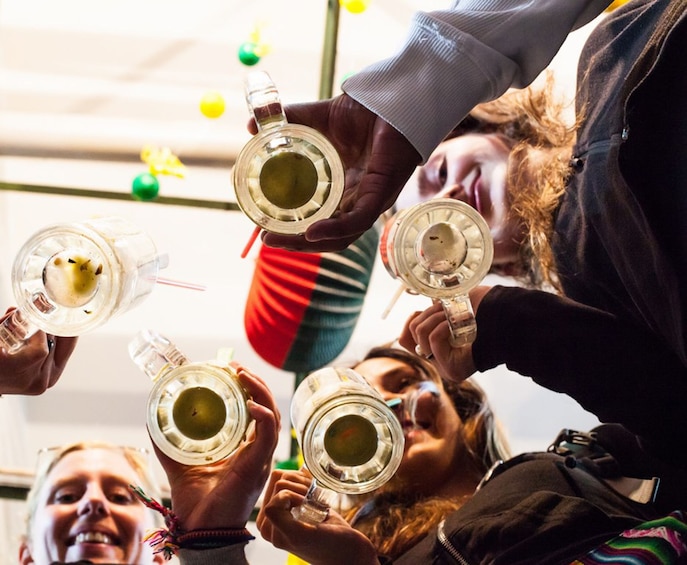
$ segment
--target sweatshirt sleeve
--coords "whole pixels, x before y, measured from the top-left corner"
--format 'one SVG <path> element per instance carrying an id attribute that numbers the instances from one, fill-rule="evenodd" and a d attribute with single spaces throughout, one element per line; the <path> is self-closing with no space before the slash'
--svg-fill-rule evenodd
<path id="1" fill-rule="evenodd" d="M 249 565 L 245 555 L 245 548 L 248 542 L 212 549 L 197 550 L 183 549 L 179 550 L 178 557 L 181 565 Z"/>
<path id="2" fill-rule="evenodd" d="M 473 346 L 473 357 L 478 371 L 484 371 L 501 364 L 551 390 L 567 394 L 602 421 L 622 424 L 638 436 L 647 449 L 662 458 L 681 459 L 680 464 L 687 464 L 687 437 L 676 438 L 675 430 L 685 430 L 687 425 L 687 369 L 665 343 L 654 334 L 639 326 L 608 313 L 547 292 L 511 287 L 494 286 L 482 300 L 476 314 L 478 333 Z"/>
<path id="3" fill-rule="evenodd" d="M 455 0 L 449 10 L 417 13 L 414 17 L 405 44 L 396 55 L 373 64 L 352 76 L 343 85 L 344 92 L 385 120 L 402 133 L 426 160 L 432 151 L 459 121 L 477 104 L 497 98 L 509 88 L 526 86 L 550 63 L 571 30 L 590 21 L 608 6 L 609 0 Z"/>

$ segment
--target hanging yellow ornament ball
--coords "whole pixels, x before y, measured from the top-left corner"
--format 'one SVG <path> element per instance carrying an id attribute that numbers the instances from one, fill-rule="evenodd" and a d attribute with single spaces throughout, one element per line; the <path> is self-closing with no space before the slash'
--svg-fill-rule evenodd
<path id="1" fill-rule="evenodd" d="M 214 119 L 219 117 L 224 113 L 225 107 L 225 101 L 221 94 L 215 91 L 211 91 L 204 94 L 200 102 L 200 110 L 203 115 L 209 118 Z"/>
<path id="2" fill-rule="evenodd" d="M 340 5 L 347 10 L 352 13 L 356 14 L 364 12 L 367 8 L 369 4 L 369 0 L 340 0 Z"/>

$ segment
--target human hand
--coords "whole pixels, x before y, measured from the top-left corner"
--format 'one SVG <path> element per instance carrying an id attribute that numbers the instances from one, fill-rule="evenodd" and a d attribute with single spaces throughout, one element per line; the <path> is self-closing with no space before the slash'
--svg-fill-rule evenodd
<path id="1" fill-rule="evenodd" d="M 405 324 L 398 343 L 410 351 L 415 351 L 417 346 L 423 351 L 432 355 L 431 359 L 444 379 L 450 381 L 461 382 L 475 373 L 476 369 L 472 355 L 472 346 L 457 347 L 451 346 L 451 333 L 446 314 L 440 302 L 434 302 L 432 306 L 421 312 L 416 312 L 409 317 Z M 470 292 L 470 298 L 475 316 L 482 299 L 491 288 L 486 286 L 478 286 Z"/>
<path id="2" fill-rule="evenodd" d="M 0 348 L 0 394 L 40 395 L 55 384 L 62 374 L 69 359 L 76 346 L 78 337 L 60 337 L 47 334 L 41 331 L 37 331 L 27 339 L 19 349 L 11 354 Z M 10 307 L 0 319 L 0 324 L 17 309 Z"/>
<path id="3" fill-rule="evenodd" d="M 310 226 L 304 235 L 287 235 L 264 233 L 263 240 L 266 245 L 300 251 L 317 252 L 342 250 L 355 241 L 374 224 L 381 214 L 392 206 L 406 182 L 421 161 L 421 156 L 407 139 L 396 129 L 347 95 L 343 94 L 329 100 L 285 106 L 284 110 L 289 123 L 298 123 L 312 127 L 325 135 L 338 151 L 345 168 L 345 189 L 339 208 L 331 218 L 319 221 Z M 256 123 L 252 120 L 249 129 L 252 133 L 257 133 Z"/>
<path id="4" fill-rule="evenodd" d="M 248 403 L 248 410 L 255 423 L 255 429 L 231 456 L 210 465 L 184 465 L 168 457 L 154 446 L 154 450 L 168 478 L 171 490 L 172 508 L 183 530 L 234 529 L 244 527 L 261 493 L 272 466 L 272 457 L 277 445 L 280 426 L 280 416 L 275 399 L 264 381 L 238 364 L 233 363 L 240 381 L 252 398 Z"/>
<path id="5" fill-rule="evenodd" d="M 312 565 L 347 565 L 351 563 L 378 565 L 377 554 L 371 542 L 361 533 L 353 528 L 336 511 L 330 510 L 326 520 L 317 524 L 308 523 L 295 519 L 290 510 L 302 504 L 312 480 L 307 472 L 299 471 L 273 470 L 265 492 L 264 501 L 257 518 L 256 523 L 262 537 L 276 547 L 287 551 L 303 559 Z"/>

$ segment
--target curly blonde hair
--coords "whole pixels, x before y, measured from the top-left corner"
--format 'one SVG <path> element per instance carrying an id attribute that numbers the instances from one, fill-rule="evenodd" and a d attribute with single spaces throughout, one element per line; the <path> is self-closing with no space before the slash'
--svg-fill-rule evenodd
<path id="1" fill-rule="evenodd" d="M 511 214 L 515 214 L 525 227 L 526 237 L 521 246 L 519 265 L 515 265 L 515 274 L 510 270 L 504 274 L 513 275 L 527 286 L 538 287 L 547 284 L 559 289 L 551 245 L 554 218 L 570 172 L 570 160 L 575 139 L 576 122 L 572 123 L 564 117 L 567 104 L 553 93 L 555 85 L 553 75 L 549 73 L 542 86 L 510 91 L 493 101 L 479 105 L 451 132 L 449 138 L 472 133 L 494 133 L 500 135 L 510 148 L 508 181 L 511 200 Z"/>

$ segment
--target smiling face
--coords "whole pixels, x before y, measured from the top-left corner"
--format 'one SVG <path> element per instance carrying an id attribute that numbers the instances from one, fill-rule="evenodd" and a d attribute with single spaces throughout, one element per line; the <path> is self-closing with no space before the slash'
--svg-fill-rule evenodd
<path id="1" fill-rule="evenodd" d="M 464 201 L 478 211 L 489 225 L 494 242 L 494 264 L 505 264 L 517 260 L 523 233 L 522 222 L 511 214 L 511 201 L 508 186 L 510 146 L 498 134 L 466 134 L 442 142 L 431 155 L 426 163 L 415 171 L 396 201 L 399 210 L 429 199 L 445 197 Z"/>
<path id="2" fill-rule="evenodd" d="M 89 448 L 70 452 L 58 461 L 49 473 L 37 495 L 35 511 L 29 525 L 28 541 L 24 542 L 20 550 L 21 564 L 48 565 L 54 561 L 69 562 L 88 560 L 94 563 L 141 564 L 162 563 L 162 557 L 153 558 L 151 549 L 142 542 L 147 530 L 154 526 L 150 511 L 129 491 L 128 484 L 140 484 L 140 478 L 121 450 L 102 448 Z"/>
<path id="3" fill-rule="evenodd" d="M 403 459 L 395 477 L 384 488 L 424 493 L 428 495 L 453 494 L 473 491 L 479 477 L 470 470 L 464 473 L 456 472 L 467 467 L 463 438 L 463 424 L 452 402 L 438 379 L 435 383 L 438 394 L 424 395 L 417 404 L 415 415 L 416 423 L 414 427 L 408 415 L 399 416 L 404 429 L 405 445 Z M 401 360 L 387 357 L 377 357 L 362 361 L 355 368 L 382 396 L 387 402 L 393 399 L 402 398 L 407 401 L 407 394 L 429 377 Z M 403 414 L 403 410 L 396 413 Z"/>

